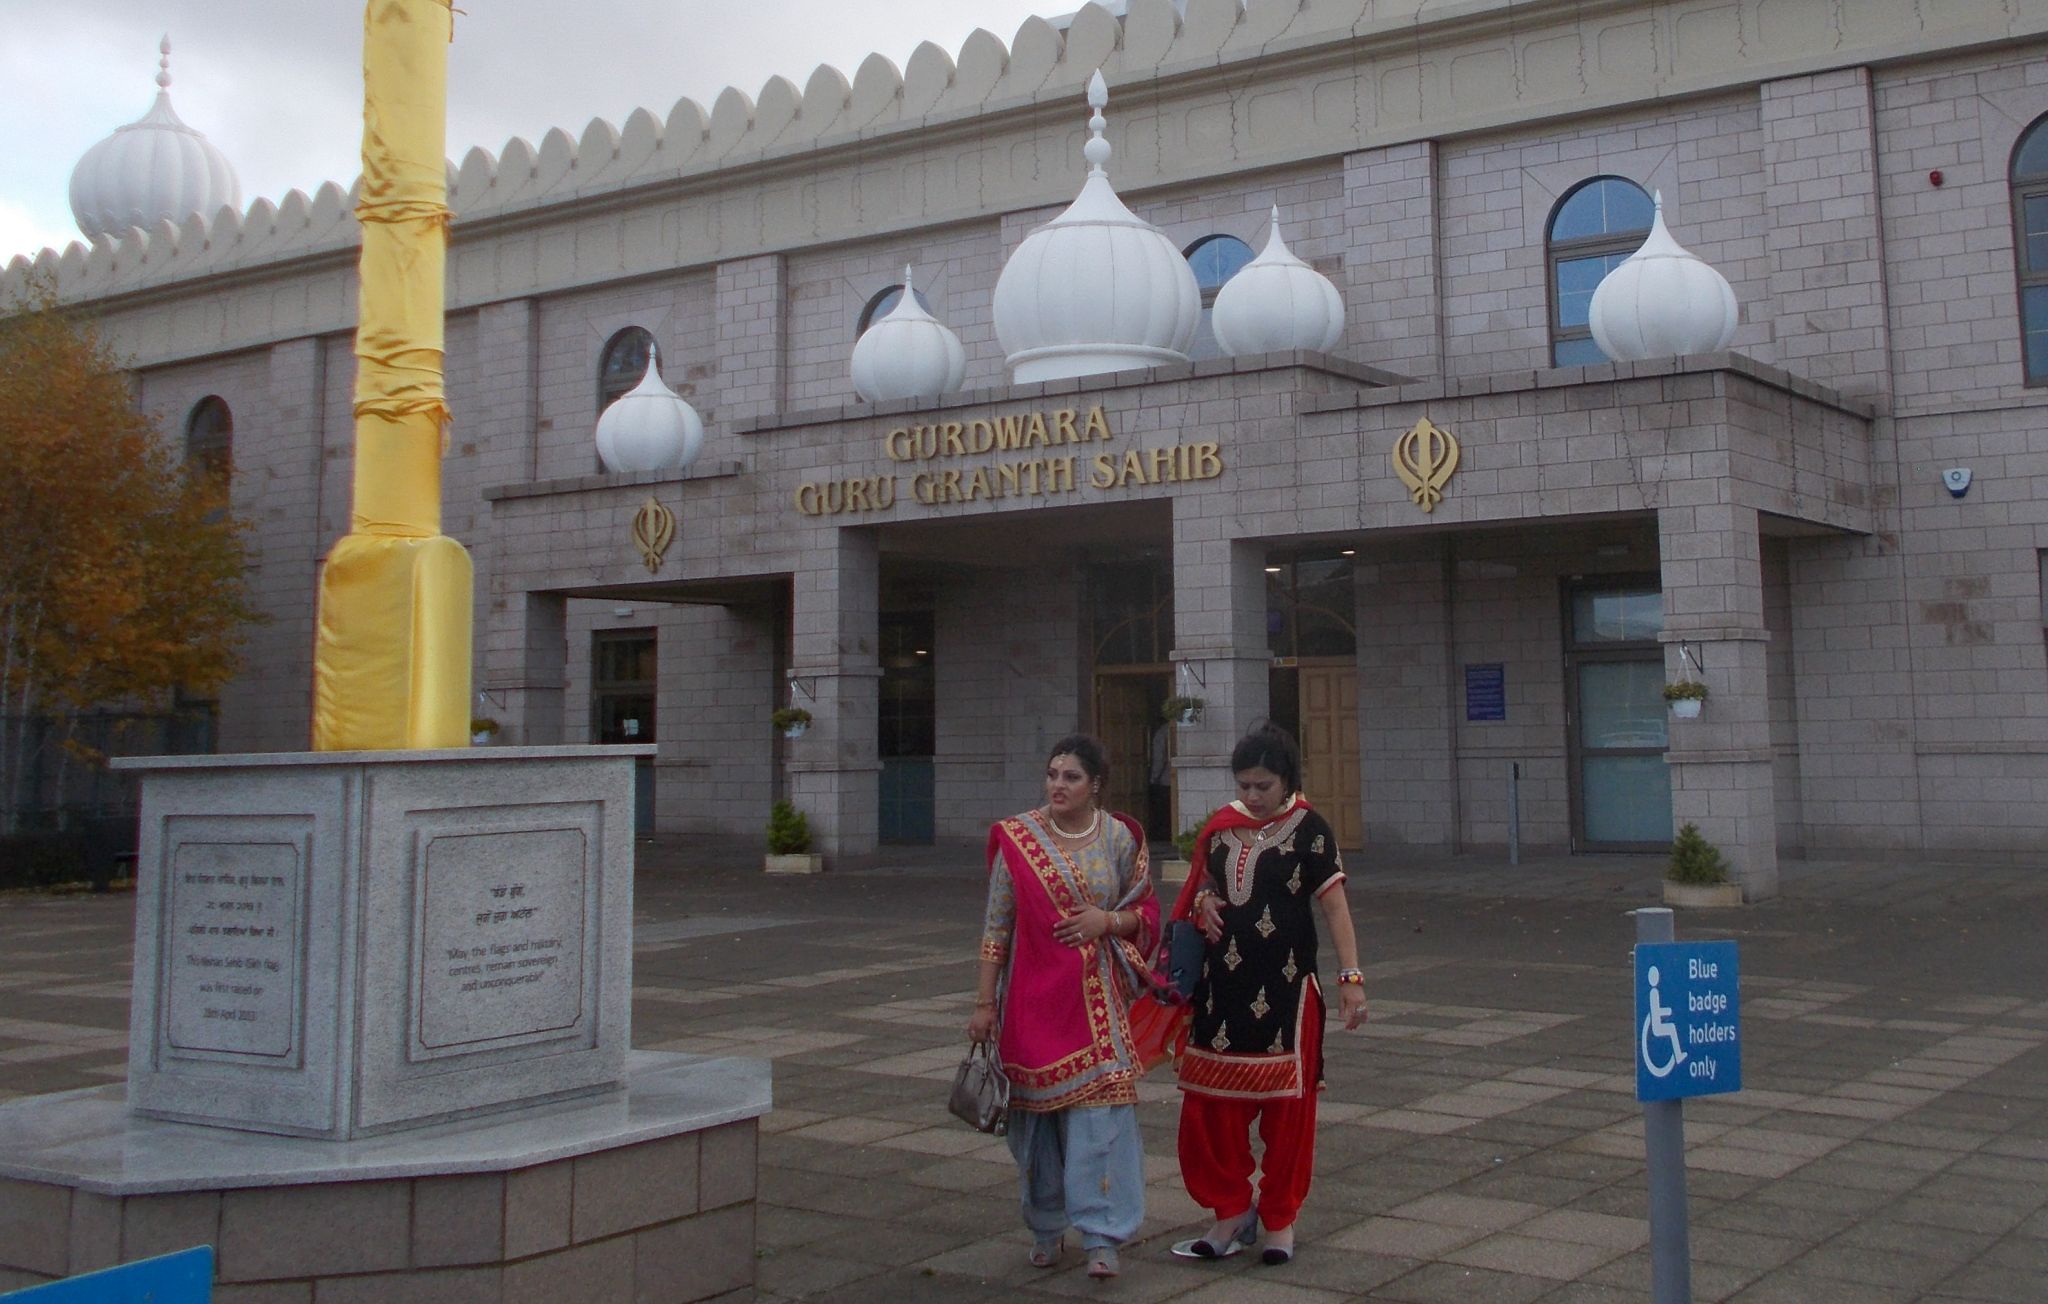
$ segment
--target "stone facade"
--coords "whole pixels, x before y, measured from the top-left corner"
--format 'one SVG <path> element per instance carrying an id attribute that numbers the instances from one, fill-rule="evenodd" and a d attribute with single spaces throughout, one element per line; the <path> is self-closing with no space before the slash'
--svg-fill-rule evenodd
<path id="1" fill-rule="evenodd" d="M 2048 112 L 2048 1 L 1754 0 L 1611 5 L 1134 0 L 1122 21 L 1090 6 L 1063 29 L 1033 19 L 1008 46 L 980 32 L 952 59 L 926 45 L 900 74 L 885 60 L 762 89 L 461 161 L 450 267 L 447 525 L 477 560 L 477 684 L 515 742 L 589 740 L 593 634 L 644 627 L 659 645 L 655 827 L 751 834 L 779 794 L 807 809 L 828 853 L 863 856 L 876 847 L 882 607 L 909 591 L 933 613 L 936 711 L 931 808 L 938 837 L 961 837 L 1034 797 L 1040 748 L 1072 725 L 1102 725 L 1084 571 L 1108 558 L 1158 557 L 1171 571 L 1170 664 L 1200 685 L 1208 709 L 1177 740 L 1182 810 L 1222 801 L 1236 732 L 1273 710 L 1265 571 L 1306 554 L 1351 556 L 1364 842 L 1445 851 L 1503 843 L 1513 767 L 1525 844 L 1588 843 L 1561 590 L 1590 576 L 1634 576 L 1662 593 L 1665 672 L 1703 675 L 1711 705 L 1668 733 L 1672 813 L 1724 846 L 1754 896 L 1771 892 L 1778 856 L 1806 849 L 2024 856 L 2048 847 L 2048 664 L 2042 631 L 2044 399 L 2023 375 L 2009 165 L 2019 136 Z M 332 189 L 34 260 L 66 296 L 96 308 L 170 430 L 209 393 L 235 412 L 236 509 L 258 525 L 258 594 L 273 615 L 223 708 L 223 746 L 256 751 L 303 742 L 314 570 L 347 519 L 354 224 Z M 1186 247 L 1212 233 L 1256 242 L 1275 203 L 1293 249 L 1339 285 L 1350 320 L 1332 355 L 1234 359 L 1057 385 L 1010 386 L 988 305 L 1004 257 L 1079 186 L 1083 80 L 1100 65 L 1111 84 L 1112 174 L 1130 207 Z M 1731 353 L 1673 363 L 1553 368 L 1551 222 L 1562 198 L 1599 175 L 1660 191 L 1675 236 L 1728 277 L 1743 310 Z M 627 325 L 655 335 L 668 379 L 710 424 L 704 457 L 686 477 L 599 476 L 591 447 L 600 352 Z M 996 470 L 999 455 L 894 459 L 892 429 L 1101 407 L 1112 438 L 1006 460 L 1076 459 L 1077 482 L 957 502 L 920 502 L 917 475 Z M 860 312 L 905 266 L 968 352 L 967 392 L 914 408 L 854 404 L 846 370 Z M 1390 467 L 1396 439 L 1425 418 L 1460 441 L 1459 468 L 1425 513 Z M 653 573 L 627 541 L 628 521 L 651 495 L 677 512 L 679 539 Z M 1467 719 L 1463 666 L 1503 667 L 1506 719 Z M 771 738 L 764 716 L 796 693 L 818 720 L 801 741 Z M 1976 487 L 1951 499 L 1938 474 L 1968 465 Z M 1212 444 L 1217 475 L 1167 453 Z M 1113 484 L 1091 482 L 1095 455 L 1112 455 Z"/>

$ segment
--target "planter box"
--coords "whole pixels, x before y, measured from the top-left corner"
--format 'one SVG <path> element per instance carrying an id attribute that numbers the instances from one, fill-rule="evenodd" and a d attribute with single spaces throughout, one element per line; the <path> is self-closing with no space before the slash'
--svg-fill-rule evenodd
<path id="1" fill-rule="evenodd" d="M 767 854 L 764 859 L 764 872 L 771 874 L 815 874 L 825 871 L 825 857 L 821 854 Z"/>
<path id="2" fill-rule="evenodd" d="M 1162 883 L 1183 883 L 1192 867 L 1188 861 L 1177 859 L 1164 859 L 1155 863 L 1154 867 L 1157 878 Z"/>
<path id="3" fill-rule="evenodd" d="M 1666 905 L 1685 908 L 1730 908 L 1743 906 L 1744 900 L 1741 885 L 1737 883 L 1705 884 L 1686 884 L 1665 880 L 1663 884 L 1663 898 Z"/>

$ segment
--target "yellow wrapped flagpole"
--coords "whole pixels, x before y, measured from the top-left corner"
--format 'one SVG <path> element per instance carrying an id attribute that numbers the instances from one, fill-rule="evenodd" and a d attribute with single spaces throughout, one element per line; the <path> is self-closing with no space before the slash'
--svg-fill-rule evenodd
<path id="1" fill-rule="evenodd" d="M 313 747 L 317 750 L 416 749 L 468 744 L 473 568 L 462 545 L 440 533 L 440 465 L 449 417 L 443 386 L 444 275 L 447 225 L 445 154 L 447 46 L 452 37 L 451 0 L 369 0 L 365 15 L 363 177 L 357 213 L 362 228 L 355 398 L 356 443 L 351 531 L 331 549 L 321 575 L 314 672 Z"/>

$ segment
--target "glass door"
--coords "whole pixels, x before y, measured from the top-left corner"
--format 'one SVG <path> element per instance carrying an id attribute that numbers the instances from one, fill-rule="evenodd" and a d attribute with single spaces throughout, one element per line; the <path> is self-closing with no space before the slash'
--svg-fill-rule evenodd
<path id="1" fill-rule="evenodd" d="M 600 744 L 654 743 L 657 695 L 657 645 L 654 630 L 602 630 L 593 634 L 592 661 L 592 704 L 594 741 Z M 654 770 L 651 756 L 635 760 L 635 833 L 652 833 L 654 816 Z"/>
<path id="2" fill-rule="evenodd" d="M 1663 700 L 1662 599 L 1655 582 L 1610 580 L 1575 584 L 1568 593 L 1566 667 L 1574 843 L 1579 849 L 1599 851 L 1656 850 L 1668 847 L 1672 836 L 1670 778 L 1665 759 L 1667 710 Z"/>

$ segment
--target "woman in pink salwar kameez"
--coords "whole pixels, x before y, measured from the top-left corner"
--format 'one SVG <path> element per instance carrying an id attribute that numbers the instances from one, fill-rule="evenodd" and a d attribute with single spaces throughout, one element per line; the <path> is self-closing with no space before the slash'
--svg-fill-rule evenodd
<path id="1" fill-rule="evenodd" d="M 1129 1002 L 1145 987 L 1158 937 L 1158 903 L 1153 893 L 1143 831 L 1129 816 L 1105 813 L 1096 805 L 1108 763 L 1100 741 L 1077 734 L 1056 743 L 1046 769 L 1046 806 L 997 822 L 989 835 L 989 882 L 976 1011 L 967 1031 L 975 1041 L 994 1036 L 1012 1091 L 1007 1140 L 1019 1166 L 1023 1216 L 1035 1239 L 1029 1261 L 1044 1268 L 1057 1264 L 1069 1225 L 1079 1232 L 1092 1277 L 1116 1276 L 1118 1248 L 1144 1219 L 1142 1153 L 1135 1109 L 1139 1065 L 1128 1017 Z"/>

